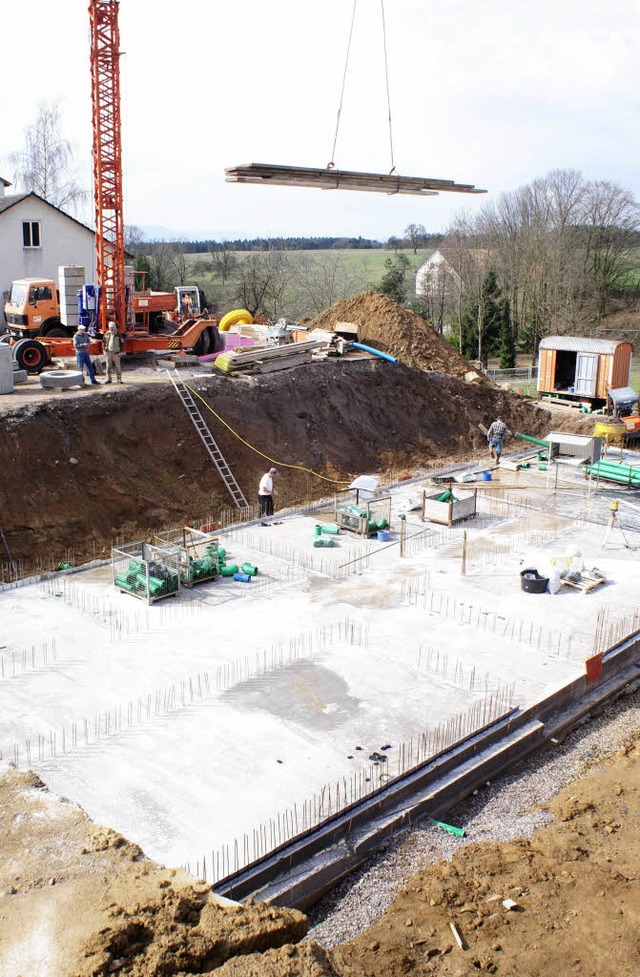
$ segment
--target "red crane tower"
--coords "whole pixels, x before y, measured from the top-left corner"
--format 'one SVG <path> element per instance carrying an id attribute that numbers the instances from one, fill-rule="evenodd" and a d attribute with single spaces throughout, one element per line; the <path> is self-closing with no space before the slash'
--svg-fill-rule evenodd
<path id="1" fill-rule="evenodd" d="M 120 96 L 120 76 L 119 69 L 120 43 L 118 21 L 119 0 L 90 0 L 92 105 L 93 117 L 93 163 L 96 242 L 96 278 L 101 287 L 96 319 L 97 328 L 104 333 L 110 320 L 115 321 L 119 332 L 124 333 L 128 326 L 125 265 Z"/>

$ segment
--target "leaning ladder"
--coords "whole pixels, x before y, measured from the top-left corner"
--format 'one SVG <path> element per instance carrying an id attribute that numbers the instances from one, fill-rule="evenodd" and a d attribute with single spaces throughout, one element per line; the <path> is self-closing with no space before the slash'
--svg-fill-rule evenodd
<path id="1" fill-rule="evenodd" d="M 196 429 L 221 477 L 230 493 L 234 502 L 238 508 L 247 508 L 249 504 L 240 487 L 232 471 L 221 452 L 202 415 L 199 408 L 186 385 L 182 380 L 175 378 L 167 369 L 167 374 L 180 398 Z"/>

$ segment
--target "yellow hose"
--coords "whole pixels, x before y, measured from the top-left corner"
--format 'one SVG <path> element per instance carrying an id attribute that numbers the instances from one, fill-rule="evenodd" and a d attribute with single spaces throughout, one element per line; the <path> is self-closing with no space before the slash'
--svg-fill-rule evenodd
<path id="1" fill-rule="evenodd" d="M 227 332 L 232 326 L 240 324 L 252 324 L 254 320 L 252 315 L 247 309 L 237 309 L 231 311 L 224 315 L 218 324 L 218 332 Z"/>
<path id="2" fill-rule="evenodd" d="M 303 471 L 311 474 L 325 481 L 336 484 L 348 485 L 350 480 L 333 479 L 316 472 L 303 466 L 289 464 L 277 461 L 259 450 L 250 444 L 245 440 L 225 421 L 220 417 L 198 392 L 183 381 L 184 385 L 190 392 L 194 396 L 198 398 L 201 402 L 216 418 L 223 425 L 242 443 L 251 450 L 276 466 L 280 468 L 285 468 Z"/>

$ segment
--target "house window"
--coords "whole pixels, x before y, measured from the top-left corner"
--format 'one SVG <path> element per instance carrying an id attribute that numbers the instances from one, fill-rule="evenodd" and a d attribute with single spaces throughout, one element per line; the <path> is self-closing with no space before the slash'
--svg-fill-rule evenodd
<path id="1" fill-rule="evenodd" d="M 26 248 L 39 248 L 41 243 L 40 240 L 40 221 L 24 221 L 22 225 L 23 229 L 23 246 Z"/>

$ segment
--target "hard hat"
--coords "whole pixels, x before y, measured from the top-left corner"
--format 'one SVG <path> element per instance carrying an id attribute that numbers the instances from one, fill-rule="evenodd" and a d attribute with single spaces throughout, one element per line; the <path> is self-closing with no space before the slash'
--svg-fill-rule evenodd
<path id="1" fill-rule="evenodd" d="M 279 474 L 277 468 L 273 467 L 269 469 L 269 474 Z"/>
<path id="2" fill-rule="evenodd" d="M 108 323 L 108 327 L 110 330 L 117 331 L 117 326 L 115 322 L 111 321 Z"/>
<path id="3" fill-rule="evenodd" d="M 86 328 L 86 326 L 82 324 L 81 324 L 79 325 L 78 326 L 78 331 L 84 331 Z"/>

